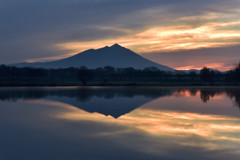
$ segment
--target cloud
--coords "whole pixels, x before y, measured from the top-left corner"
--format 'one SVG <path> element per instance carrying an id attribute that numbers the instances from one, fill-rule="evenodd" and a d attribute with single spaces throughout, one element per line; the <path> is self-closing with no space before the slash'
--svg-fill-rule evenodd
<path id="1" fill-rule="evenodd" d="M 188 0 L 151 0 L 147 1 L 143 0 L 123 0 L 119 1 L 105 0 L 57 0 L 48 1 L 46 0 L 39 1 L 35 0 L 24 0 L 20 1 L 14 0 L 0 0 L 0 17 L 1 21 L 0 32 L 1 35 L 0 40 L 1 45 L 0 50 L 0 63 L 10 63 L 33 59 L 50 60 L 69 56 L 85 49 L 99 47 L 114 43 L 119 42 L 137 52 L 156 51 L 160 48 L 167 50 L 184 49 L 190 49 L 204 47 L 216 47 L 230 45 L 239 41 L 239 33 L 238 24 L 233 24 L 226 26 L 213 26 L 213 24 L 235 23 L 239 18 L 239 1 L 235 0 L 226 1 L 212 0 L 204 0 L 200 1 Z M 206 41 L 207 35 L 204 40 L 195 38 L 204 32 L 193 33 L 202 27 L 210 25 L 209 31 L 205 35 L 210 34 L 216 37 L 211 37 L 211 42 Z M 155 36 L 154 32 L 149 35 L 143 35 L 152 31 L 163 32 L 170 31 L 168 36 L 162 37 Z M 189 41 L 180 43 L 183 40 L 189 38 Z M 179 29 L 178 26 L 184 26 L 185 29 Z M 221 36 L 225 36 L 225 40 L 222 40 Z M 181 31 L 180 35 L 175 33 Z M 220 34 L 219 32 L 225 32 Z M 195 40 L 189 43 L 193 39 Z"/>
<path id="2" fill-rule="evenodd" d="M 183 69 L 188 69 L 193 68 L 200 69 L 205 65 L 212 68 L 218 69 L 224 71 L 231 69 L 232 69 L 233 65 L 239 62 L 240 58 L 239 53 L 240 49 L 240 45 L 234 45 L 236 46 L 231 46 L 215 48 L 205 48 L 181 51 L 167 52 L 158 52 L 142 55 L 145 57 L 159 63 L 163 64 L 167 64 L 172 67 L 174 68 Z"/>

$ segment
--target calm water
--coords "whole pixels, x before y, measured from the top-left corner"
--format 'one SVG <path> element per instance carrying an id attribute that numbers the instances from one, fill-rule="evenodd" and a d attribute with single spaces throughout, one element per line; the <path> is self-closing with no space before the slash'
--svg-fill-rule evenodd
<path id="1" fill-rule="evenodd" d="M 235 160 L 240 159 L 240 88 L 189 88 L 145 87 L 113 87 L 104 88 L 98 87 L 86 88 L 68 87 L 58 88 L 0 88 L 0 160 L 101 160 L 194 160 Z"/>

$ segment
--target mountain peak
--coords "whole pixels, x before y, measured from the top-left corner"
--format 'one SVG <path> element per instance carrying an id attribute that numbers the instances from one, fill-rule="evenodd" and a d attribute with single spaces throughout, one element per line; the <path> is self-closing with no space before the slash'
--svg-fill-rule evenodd
<path id="1" fill-rule="evenodd" d="M 109 46 L 104 46 L 106 47 L 102 47 L 105 48 L 109 48 Z"/>
<path id="2" fill-rule="evenodd" d="M 121 48 L 123 47 L 118 44 L 116 42 L 115 44 L 110 47 L 113 48 L 117 48 L 121 47 Z"/>

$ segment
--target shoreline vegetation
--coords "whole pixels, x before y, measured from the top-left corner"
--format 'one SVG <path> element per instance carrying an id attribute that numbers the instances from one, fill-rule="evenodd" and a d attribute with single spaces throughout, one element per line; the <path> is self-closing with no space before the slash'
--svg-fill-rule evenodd
<path id="1" fill-rule="evenodd" d="M 15 86 L 240 86 L 240 62 L 231 70 L 226 72 L 221 72 L 210 69 L 206 67 L 199 71 L 173 71 L 175 72 L 162 71 L 154 67 L 150 67 L 142 69 L 126 68 L 114 68 L 110 66 L 102 67 L 104 68 L 89 69 L 83 66 L 79 68 L 63 68 L 55 69 L 33 68 L 28 67 L 20 68 L 9 66 L 4 65 L 0 65 L 0 87 Z"/>

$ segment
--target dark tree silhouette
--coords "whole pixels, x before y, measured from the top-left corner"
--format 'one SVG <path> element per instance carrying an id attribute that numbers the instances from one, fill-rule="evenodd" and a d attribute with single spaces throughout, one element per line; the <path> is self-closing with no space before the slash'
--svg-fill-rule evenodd
<path id="1" fill-rule="evenodd" d="M 235 65 L 233 69 L 227 72 L 227 80 L 238 82 L 240 82 L 240 61 L 239 63 Z"/>
<path id="2" fill-rule="evenodd" d="M 83 66 L 79 68 L 78 76 L 81 81 L 83 84 L 84 85 L 86 85 L 88 81 L 92 79 L 93 77 L 92 72 L 91 74 L 91 70 L 87 69 L 87 68 Z"/>
<path id="3" fill-rule="evenodd" d="M 199 73 L 193 71 L 189 73 L 181 71 L 172 72 L 162 71 L 155 67 L 150 67 L 142 69 L 135 69 L 131 67 L 125 68 L 115 68 L 110 66 L 102 67 L 104 68 L 89 69 L 85 67 L 76 68 L 72 67 L 68 68 L 51 69 L 37 68 L 29 68 L 31 67 L 20 68 L 9 66 L 4 65 L 0 65 L 0 86 L 14 85 L 18 86 L 27 85 L 77 85 L 81 80 L 82 85 L 86 85 L 90 81 L 97 85 L 116 85 L 120 84 L 127 85 L 141 85 L 146 83 L 150 84 L 179 85 L 183 84 L 189 85 L 193 84 L 200 85 L 206 85 L 205 81 L 212 85 L 213 83 L 225 85 L 239 85 L 240 81 L 240 62 L 231 71 L 224 73 L 219 72 L 215 72 L 205 66 Z"/>
<path id="4" fill-rule="evenodd" d="M 234 73 L 235 77 L 234 75 L 235 79 L 235 80 L 240 81 L 240 61 L 239 63 L 235 65 Z"/>
<path id="5" fill-rule="evenodd" d="M 205 81 L 213 82 L 214 80 L 215 72 L 210 70 L 208 67 L 204 66 L 202 70 L 200 72 L 201 79 Z"/>
<path id="6" fill-rule="evenodd" d="M 193 79 L 196 78 L 197 74 L 195 71 L 191 71 L 190 70 L 189 75 L 191 78 L 191 80 L 195 80 Z"/>

